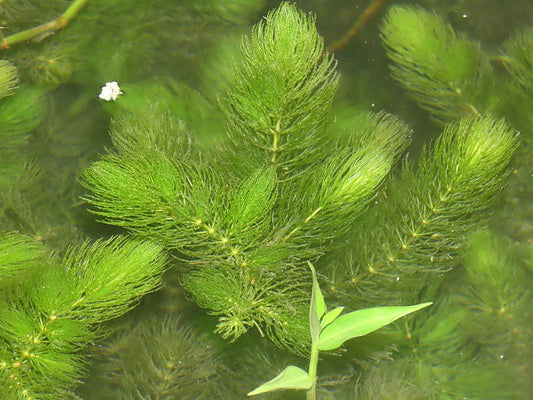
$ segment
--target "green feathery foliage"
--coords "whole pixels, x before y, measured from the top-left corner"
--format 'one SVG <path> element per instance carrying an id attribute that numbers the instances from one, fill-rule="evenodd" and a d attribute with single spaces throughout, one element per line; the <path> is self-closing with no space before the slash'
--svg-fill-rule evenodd
<path id="1" fill-rule="evenodd" d="M 42 118 L 43 107 L 39 91 L 30 88 L 20 89 L 14 94 L 17 81 L 16 69 L 9 63 L 0 59 L 0 152 L 2 152 L 2 158 L 8 155 L 3 152 L 9 149 L 13 146 L 24 144 L 27 139 L 28 133 L 38 125 Z"/>
<path id="2" fill-rule="evenodd" d="M 31 40 L 40 44 L 37 56 L 34 47 L 16 44 L 10 48 L 11 57 L 20 68 L 23 75 L 37 83 L 55 87 L 65 82 L 73 81 L 94 87 L 108 80 L 131 81 L 153 76 L 156 69 L 167 75 L 171 68 L 174 74 L 194 75 L 196 68 L 175 68 L 176 62 L 188 65 L 204 56 L 216 37 L 230 32 L 247 21 L 264 5 L 263 0 L 252 0 L 245 2 L 234 0 L 181 0 L 177 1 L 155 0 L 122 1 L 108 0 L 89 0 L 83 7 L 62 29 L 36 34 Z M 7 0 L 0 3 L 0 17 L 8 26 L 0 34 L 0 40 L 28 29 L 47 23 L 62 15 L 73 2 L 62 0 L 41 0 L 29 1 Z"/>
<path id="3" fill-rule="evenodd" d="M 487 219 L 487 210 L 501 189 L 509 170 L 508 165 L 518 144 L 518 137 L 505 121 L 488 117 L 468 117 L 447 126 L 431 151 L 425 151 L 421 157 L 416 170 L 408 163 L 404 166 L 400 180 L 392 181 L 376 207 L 366 216 L 362 225 L 355 230 L 346 251 L 346 267 L 344 271 L 333 261 L 331 293 L 341 298 L 352 297 L 356 305 L 387 300 L 403 304 L 415 300 L 430 279 L 435 279 L 435 272 L 444 272 L 457 265 L 457 257 L 468 233 Z"/>
<path id="4" fill-rule="evenodd" d="M 45 105 L 42 90 L 28 87 L 14 89 L 17 82 L 16 71 L 10 63 L 0 60 L 0 223 L 3 230 L 17 230 L 34 233 L 28 226 L 28 221 L 25 217 L 30 210 L 31 206 L 25 199 L 35 200 L 39 198 L 37 184 L 40 179 L 40 172 L 35 163 L 31 161 L 25 152 L 31 132 L 40 124 L 44 116 Z M 29 255 L 32 250 L 28 249 Z"/>
<path id="5" fill-rule="evenodd" d="M 334 68 L 336 64 L 331 54 L 324 52 L 324 44 L 314 25 L 316 19 L 296 12 L 290 7 L 282 6 L 254 27 L 253 33 L 242 41 L 243 63 L 235 68 L 233 85 L 222 103 L 228 119 L 228 129 L 234 143 L 235 151 L 239 152 L 245 149 L 252 151 L 251 159 L 260 161 L 268 159 L 287 177 L 295 175 L 302 166 L 307 166 L 319 150 L 319 143 L 324 140 L 322 132 L 327 119 L 331 103 L 336 90 L 338 78 Z"/>
<path id="6" fill-rule="evenodd" d="M 244 61 L 235 67 L 235 80 L 223 102 L 228 119 L 231 150 L 225 145 L 210 165 L 193 153 L 189 157 L 184 134 L 177 129 L 161 132 L 161 138 L 152 137 L 150 132 L 117 124 L 112 136 L 118 150 L 84 171 L 82 184 L 92 192 L 85 197 L 104 222 L 124 227 L 142 237 L 155 239 L 170 249 L 177 250 L 188 262 L 182 282 L 198 304 L 219 317 L 217 331 L 227 338 L 235 339 L 253 326 L 279 344 L 300 352 L 309 340 L 306 325 L 307 272 L 304 262 L 333 248 L 333 239 L 340 239 L 368 203 L 407 143 L 410 130 L 396 118 L 382 114 L 367 114 L 367 125 L 353 131 L 352 138 L 345 143 L 334 144 L 327 134 L 326 123 L 337 80 L 332 57 L 323 53 L 323 43 L 314 26 L 314 17 L 306 16 L 289 3 L 284 3 L 255 27 L 251 37 L 243 40 Z M 130 132 L 149 132 L 142 141 Z"/>
<path id="7" fill-rule="evenodd" d="M 42 261 L 44 250 L 40 243 L 26 236 L 13 233 L 0 233 L 0 289 L 10 283 L 18 283 L 28 278 L 25 277 Z"/>
<path id="8" fill-rule="evenodd" d="M 522 94 L 521 98 L 522 100 L 530 94 L 533 90 L 533 57 L 528 50 L 533 44 L 533 29 L 528 29 L 519 32 L 505 43 L 503 51 L 507 57 L 504 60 L 504 64 L 511 75 L 514 84 Z"/>
<path id="9" fill-rule="evenodd" d="M 472 246 L 465 258 L 465 265 L 469 285 L 465 289 L 463 303 L 469 307 L 469 316 L 463 321 L 463 328 L 468 332 L 472 345 L 476 344 L 479 350 L 478 357 L 489 363 L 497 359 L 512 376 L 507 385 L 509 391 L 517 390 L 525 396 L 533 390 L 533 386 L 527 372 L 532 368 L 533 350 L 530 345 L 533 340 L 533 327 L 530 322 L 533 317 L 531 309 L 532 294 L 530 289 L 533 282 L 533 277 L 523 262 L 513 254 L 512 246 L 503 239 L 490 232 L 482 231 L 475 235 Z M 479 326 L 485 327 L 480 334 Z"/>
<path id="10" fill-rule="evenodd" d="M 11 94 L 13 89 L 17 82 L 16 69 L 8 62 L 4 60 L 0 60 L 0 98 L 7 96 Z"/>
<path id="11" fill-rule="evenodd" d="M 45 263 L 20 286 L 2 294 L 0 321 L 0 394 L 3 399 L 46 399 L 71 398 L 73 389 L 84 374 L 87 362 L 85 348 L 99 336 L 97 325 L 123 314 L 132 308 L 142 296 L 160 287 L 165 258 L 158 246 L 150 243 L 119 238 L 72 247 L 62 259 L 51 258 Z M 2 247 L 12 244 L 14 236 L 3 236 Z M 30 266 L 36 262 L 31 259 L 26 261 Z"/>
<path id="12" fill-rule="evenodd" d="M 417 7 L 394 6 L 389 8 L 382 27 L 382 37 L 389 56 L 393 62 L 391 66 L 392 76 L 401 83 L 412 97 L 437 120 L 443 122 L 457 119 L 467 114 L 481 112 L 475 107 L 486 95 L 484 82 L 492 79 L 490 67 L 478 43 L 457 36 L 452 27 L 438 16 Z"/>
<path id="13" fill-rule="evenodd" d="M 524 140 L 530 146 L 533 139 L 533 134 L 530 128 L 532 124 L 533 120 L 531 112 L 523 110 L 533 110 L 533 60 L 529 50 L 533 44 L 533 27 L 528 29 L 524 29 L 518 32 L 504 43 L 501 60 L 509 74 L 505 97 L 510 106 L 505 111 L 512 116 L 521 130 L 524 134 Z M 530 176 L 526 173 L 531 169 L 532 160 L 530 147 L 524 150 L 518 161 L 522 165 L 522 169 L 525 170 L 524 176 Z"/>
<path id="14" fill-rule="evenodd" d="M 13 146 L 25 144 L 27 142 L 29 133 L 42 121 L 45 106 L 41 91 L 37 89 L 23 88 L 19 88 L 14 94 L 7 98 L 0 100 L 0 150 Z"/>
<path id="15" fill-rule="evenodd" d="M 116 335 L 98 351 L 97 376 L 82 389 L 86 392 L 101 399 L 116 399 L 127 400 L 140 399 L 212 399 L 217 391 L 217 375 L 222 372 L 222 363 L 215 349 L 207 338 L 186 325 L 180 319 L 160 318 L 151 317 L 142 321 L 132 329 Z"/>
<path id="16" fill-rule="evenodd" d="M 380 375 L 386 376 L 385 382 L 391 385 L 400 385 L 397 390 L 408 397 L 433 399 L 462 397 L 490 399 L 518 399 L 527 398 L 532 389 L 528 373 L 531 367 L 531 349 L 529 345 L 533 334 L 529 321 L 532 317 L 529 305 L 531 301 L 531 274 L 514 257 L 508 244 L 487 231 L 475 233 L 471 246 L 466 252 L 465 269 L 453 274 L 454 279 L 441 290 L 439 305 L 433 314 L 426 314 L 424 318 L 410 321 L 402 327 L 402 336 L 407 338 L 401 347 L 395 361 L 373 366 L 363 381 L 358 384 L 359 398 L 386 398 L 387 384 L 381 383 Z M 408 386 L 401 389 L 401 382 L 410 382 L 411 390 Z M 372 392 L 383 395 L 370 396 Z M 411 357 L 416 353 L 416 360 Z"/>

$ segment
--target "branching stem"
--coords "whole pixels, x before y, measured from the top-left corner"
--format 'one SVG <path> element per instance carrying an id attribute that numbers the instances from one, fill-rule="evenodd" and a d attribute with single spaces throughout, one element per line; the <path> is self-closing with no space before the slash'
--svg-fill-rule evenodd
<path id="1" fill-rule="evenodd" d="M 292 230 L 285 238 L 285 240 L 289 238 L 294 234 L 298 232 L 302 227 L 304 225 L 313 219 L 323 208 L 321 207 L 319 207 L 310 215 L 307 217 L 303 223 Z"/>
<path id="2" fill-rule="evenodd" d="M 377 274 L 386 275 L 386 274 L 380 272 L 380 270 L 393 263 L 399 258 L 400 254 L 411 248 L 415 241 L 420 239 L 421 236 L 425 236 L 422 232 L 428 227 L 428 222 L 432 220 L 442 209 L 453 191 L 453 187 L 448 187 L 445 192 L 439 196 L 438 204 L 433 206 L 428 207 L 428 213 L 422 218 L 418 222 L 413 229 L 410 230 L 405 239 L 401 241 L 395 253 L 388 255 L 382 263 L 374 263 L 368 266 L 368 268 L 357 275 L 343 285 L 336 285 L 336 290 L 340 286 L 350 286 L 352 287 L 359 284 L 364 280 L 373 275 Z"/>
<path id="3" fill-rule="evenodd" d="M 39 41 L 52 34 L 56 31 L 61 29 L 67 25 L 86 4 L 89 0 L 74 0 L 63 14 L 53 20 L 38 26 L 14 34 L 0 40 L 0 50 L 6 49 L 17 43 L 32 40 Z"/>

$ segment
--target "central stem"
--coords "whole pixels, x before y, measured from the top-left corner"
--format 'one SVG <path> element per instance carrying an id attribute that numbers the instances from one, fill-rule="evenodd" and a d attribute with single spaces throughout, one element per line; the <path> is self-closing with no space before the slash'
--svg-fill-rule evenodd
<path id="1" fill-rule="evenodd" d="M 312 381 L 312 386 L 307 392 L 306 400 L 316 400 L 317 372 L 318 357 L 319 353 L 318 344 L 316 341 L 313 341 L 311 351 L 309 366 L 308 374 Z"/>
<path id="2" fill-rule="evenodd" d="M 278 120 L 276 124 L 275 130 L 272 130 L 273 135 L 272 154 L 271 160 L 273 164 L 274 163 L 276 162 L 276 154 L 278 150 L 278 144 L 281 131 L 281 120 Z"/>

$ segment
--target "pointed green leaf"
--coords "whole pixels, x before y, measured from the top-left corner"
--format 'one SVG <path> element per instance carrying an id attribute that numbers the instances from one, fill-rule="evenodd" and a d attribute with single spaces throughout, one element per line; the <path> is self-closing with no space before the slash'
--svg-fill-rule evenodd
<path id="1" fill-rule="evenodd" d="M 375 331 L 399 318 L 433 304 L 429 302 L 417 305 L 400 307 L 379 307 L 360 310 L 348 313 L 339 317 L 329 325 L 324 328 L 319 337 L 318 349 L 323 351 L 334 350 L 338 348 L 345 342 L 353 338 L 363 336 Z"/>
<path id="2" fill-rule="evenodd" d="M 310 323 L 310 328 L 311 336 L 313 341 L 318 340 L 318 337 L 321 331 L 320 319 L 324 314 L 326 310 L 325 302 L 318 283 L 316 276 L 316 272 L 313 265 L 309 261 L 308 263 L 312 273 L 313 284 L 312 289 L 310 309 L 309 319 Z"/>
<path id="3" fill-rule="evenodd" d="M 312 271 L 313 283 L 313 289 L 315 294 L 316 314 L 319 319 L 323 316 L 326 311 L 326 307 L 322 292 L 319 286 L 317 279 L 316 272 L 313 265 L 309 262 L 308 263 Z"/>
<path id="4" fill-rule="evenodd" d="M 322 319 L 321 324 L 322 329 L 329 325 L 330 324 L 337 319 L 337 318 L 341 313 L 344 309 L 344 307 L 338 307 L 326 313 Z"/>
<path id="5" fill-rule="evenodd" d="M 293 389 L 308 390 L 312 385 L 312 381 L 307 372 L 306 372 L 300 368 L 293 366 L 289 366 L 273 379 L 265 383 L 247 394 L 251 396 L 264 393 L 282 389 Z"/>

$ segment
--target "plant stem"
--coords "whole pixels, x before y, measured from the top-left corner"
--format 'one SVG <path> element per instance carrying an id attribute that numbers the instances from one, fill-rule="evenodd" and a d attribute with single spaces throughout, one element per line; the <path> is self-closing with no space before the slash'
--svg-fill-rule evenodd
<path id="1" fill-rule="evenodd" d="M 276 163 L 276 154 L 279 149 L 278 148 L 278 144 L 281 132 L 281 120 L 279 119 L 276 124 L 275 130 L 272 130 L 273 136 L 273 143 L 271 151 L 272 151 L 272 155 L 271 159 L 272 163 Z"/>
<path id="2" fill-rule="evenodd" d="M 8 48 L 14 44 L 34 39 L 35 40 L 43 39 L 66 26 L 70 21 L 86 4 L 89 0 L 74 0 L 64 13 L 55 19 L 41 25 L 14 34 L 0 40 L 0 50 Z"/>
<path id="3" fill-rule="evenodd" d="M 346 46 L 350 41 L 358 32 L 379 10 L 382 6 L 385 0 L 373 0 L 360 16 L 351 28 L 349 32 L 342 38 L 336 42 L 332 43 L 328 48 L 329 51 L 334 52 L 340 50 Z"/>
<path id="4" fill-rule="evenodd" d="M 319 350 L 317 341 L 313 341 L 311 351 L 308 374 L 312 381 L 312 386 L 307 392 L 307 397 L 306 395 L 307 400 L 317 400 L 316 394 L 317 376 L 317 369 Z"/>

